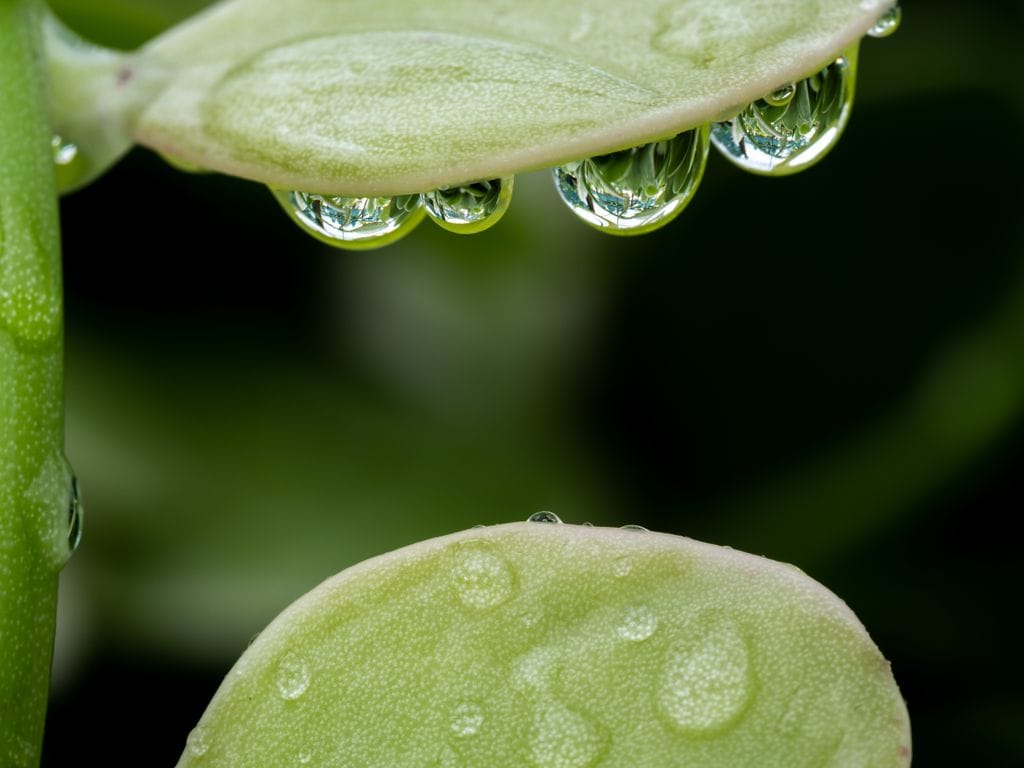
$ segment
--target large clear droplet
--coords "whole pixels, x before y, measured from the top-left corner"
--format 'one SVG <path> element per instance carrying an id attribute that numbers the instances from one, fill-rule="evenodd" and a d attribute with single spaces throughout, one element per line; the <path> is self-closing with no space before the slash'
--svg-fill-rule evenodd
<path id="1" fill-rule="evenodd" d="M 592 226 L 615 234 L 638 234 L 648 232 L 665 225 L 681 212 L 693 197 L 702 177 L 708 153 L 708 126 L 703 126 L 668 139 L 588 159 L 573 162 L 553 169 L 556 187 L 561 197 L 576 215 Z"/>
<path id="2" fill-rule="evenodd" d="M 881 16 L 877 22 L 868 31 L 868 35 L 875 38 L 883 38 L 888 37 L 898 31 L 902 18 L 902 11 L 899 5 L 895 4 Z"/>
<path id="3" fill-rule="evenodd" d="M 796 84 L 793 96 L 782 104 L 772 95 L 753 102 L 731 120 L 713 123 L 711 130 L 711 140 L 723 155 L 743 169 L 758 174 L 780 176 L 794 173 L 809 167 L 821 159 L 836 143 L 848 121 L 853 103 L 857 51 L 855 47 L 822 70 Z"/>
<path id="4" fill-rule="evenodd" d="M 275 197 L 298 224 L 320 240 L 334 246 L 351 249 L 370 249 L 390 244 L 407 234 L 422 220 L 424 213 L 420 194 L 389 197 L 348 197 L 293 191 L 273 190 Z"/>
<path id="5" fill-rule="evenodd" d="M 485 230 L 497 223 L 508 209 L 512 196 L 514 177 L 507 177 L 436 190 L 423 194 L 424 207 L 431 219 L 446 230 L 461 234 L 474 234 Z"/>

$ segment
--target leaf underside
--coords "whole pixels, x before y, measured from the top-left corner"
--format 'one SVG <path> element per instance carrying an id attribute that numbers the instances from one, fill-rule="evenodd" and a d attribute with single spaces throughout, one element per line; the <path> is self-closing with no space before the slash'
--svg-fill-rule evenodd
<path id="1" fill-rule="evenodd" d="M 370 3 L 347 0 L 296 0 L 286 3 L 228 0 L 158 38 L 137 54 L 133 65 L 146 72 L 138 81 L 153 90 L 131 128 L 137 141 L 193 164 L 291 189 L 353 195 L 414 193 L 461 182 L 500 177 L 635 145 L 674 134 L 732 112 L 783 83 L 805 76 L 860 38 L 892 0 L 670 0 L 636 3 L 607 0 L 553 3 L 548 0 L 404 0 Z"/>
<path id="2" fill-rule="evenodd" d="M 553 524 L 519 523 L 471 530 L 418 544 L 360 564 L 323 583 L 286 610 L 256 639 L 227 676 L 189 741 L 178 766 L 314 766 L 413 768 L 464 766 L 563 768 L 734 768 L 745 766 L 800 768 L 888 768 L 910 764 L 909 721 L 889 666 L 846 605 L 796 568 L 728 549 L 663 534 Z"/>

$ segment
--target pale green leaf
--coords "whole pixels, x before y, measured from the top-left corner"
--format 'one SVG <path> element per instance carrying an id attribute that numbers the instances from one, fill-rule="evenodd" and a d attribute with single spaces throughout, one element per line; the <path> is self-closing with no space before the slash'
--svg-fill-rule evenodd
<path id="1" fill-rule="evenodd" d="M 229 0 L 167 32 L 141 51 L 132 64 L 141 94 L 128 101 L 147 105 L 131 123 L 137 141 L 193 164 L 291 189 L 356 195 L 414 193 L 459 182 L 500 177 L 660 139 L 734 111 L 785 82 L 807 75 L 853 44 L 891 4 L 891 0 L 700 0 L 552 2 L 548 0 L 393 0 L 371 3 L 348 0 Z"/>
<path id="2" fill-rule="evenodd" d="M 738 768 L 743 765 L 770 768 L 893 768 L 910 765 L 910 722 L 887 663 L 850 610 L 839 599 L 794 567 L 674 536 L 635 531 L 554 524 L 522 523 L 475 529 L 418 544 L 360 564 L 323 583 L 285 611 L 256 640 L 229 673 L 185 747 L 179 767 L 336 766 L 539 768 Z"/>

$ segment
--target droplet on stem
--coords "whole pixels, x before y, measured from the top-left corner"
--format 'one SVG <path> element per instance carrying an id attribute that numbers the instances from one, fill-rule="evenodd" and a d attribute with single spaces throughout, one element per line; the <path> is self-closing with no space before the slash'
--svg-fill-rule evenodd
<path id="1" fill-rule="evenodd" d="M 527 522 L 536 523 L 560 524 L 562 521 L 559 516 L 552 512 L 548 511 L 540 511 L 533 514 L 528 518 Z"/>

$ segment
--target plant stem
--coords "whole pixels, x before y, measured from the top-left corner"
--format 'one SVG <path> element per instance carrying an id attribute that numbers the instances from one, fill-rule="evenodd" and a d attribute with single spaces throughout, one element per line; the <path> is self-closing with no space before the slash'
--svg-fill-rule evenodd
<path id="1" fill-rule="evenodd" d="M 47 118 L 40 27 L 44 9 L 40 0 L 0 0 L 0 766 L 21 768 L 39 765 L 55 625 L 57 574 L 69 554 L 68 533 L 70 474 L 63 456 L 63 329 L 59 229 L 49 124 Z"/>

